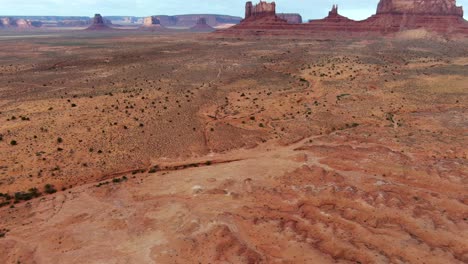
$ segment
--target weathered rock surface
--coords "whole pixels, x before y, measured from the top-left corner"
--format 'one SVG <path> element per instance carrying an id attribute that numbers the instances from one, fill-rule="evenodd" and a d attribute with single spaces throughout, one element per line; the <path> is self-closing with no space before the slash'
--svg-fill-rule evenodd
<path id="1" fill-rule="evenodd" d="M 288 17 L 276 14 L 276 6 L 274 2 L 270 3 L 262 1 L 257 5 L 253 5 L 250 1 L 246 3 L 245 12 L 245 19 L 238 25 L 220 33 L 240 33 L 255 30 L 255 35 L 265 29 L 267 34 L 279 29 L 278 34 L 309 34 L 306 32 L 319 33 L 335 32 L 364 33 L 373 33 L 382 34 L 393 33 L 405 30 L 420 29 L 424 29 L 441 33 L 468 34 L 468 22 L 463 19 L 463 11 L 462 7 L 458 7 L 455 0 L 431 0 L 427 1 L 407 0 L 381 0 L 378 6 L 376 14 L 363 21 L 355 21 L 340 15 L 338 11 L 338 6 L 334 5 L 328 15 L 325 19 L 311 20 L 305 24 L 296 24 L 288 23 Z"/>
<path id="2" fill-rule="evenodd" d="M 278 16 L 278 17 L 287 21 L 288 23 L 293 24 L 300 24 L 303 22 L 302 17 L 300 14 L 290 13 L 280 13 L 276 15 Z"/>
<path id="3" fill-rule="evenodd" d="M 174 16 L 160 15 L 156 16 L 160 21 L 162 26 L 167 27 L 185 27 L 189 28 L 194 26 L 200 18 L 205 18 L 208 25 L 212 27 L 227 24 L 236 24 L 240 23 L 241 19 L 240 17 L 229 16 L 225 15 L 201 14 L 189 14 L 187 15 L 178 15 Z"/>
<path id="4" fill-rule="evenodd" d="M 104 18 L 99 14 L 95 14 L 92 23 L 87 29 L 88 30 L 107 30 L 111 29 L 108 25 L 109 22 L 106 23 Z"/>
<path id="5" fill-rule="evenodd" d="M 144 26 L 148 26 L 161 25 L 161 23 L 159 19 L 155 16 L 152 16 L 144 18 L 143 26 L 144 24 Z"/>
<path id="6" fill-rule="evenodd" d="M 0 27 L 7 28 L 27 29 L 30 28 L 39 27 L 43 24 L 42 23 L 21 18 L 19 19 L 7 17 L 3 17 L 5 18 L 0 18 Z"/>
<path id="7" fill-rule="evenodd" d="M 456 16 L 463 17 L 463 8 L 457 6 L 455 0 L 392 0 L 381 0 L 378 6 L 377 10 L 377 14 L 393 13 L 394 14 L 413 14 L 436 15 L 452 15 Z"/>
<path id="8" fill-rule="evenodd" d="M 266 16 L 272 16 L 276 15 L 276 4 L 275 2 L 269 3 L 265 1 L 261 1 L 258 4 L 254 5 L 250 1 L 246 3 L 245 18 L 246 19 L 259 17 Z"/>
<path id="9" fill-rule="evenodd" d="M 146 30 L 158 31 L 162 30 L 166 30 L 166 28 L 162 26 L 160 20 L 155 16 L 152 16 L 144 18 L 143 24 L 141 28 L 141 29 Z"/>
<path id="10" fill-rule="evenodd" d="M 206 18 L 199 18 L 195 26 L 191 27 L 190 30 L 194 32 L 210 32 L 215 30 L 214 28 L 207 24 L 207 22 Z"/>

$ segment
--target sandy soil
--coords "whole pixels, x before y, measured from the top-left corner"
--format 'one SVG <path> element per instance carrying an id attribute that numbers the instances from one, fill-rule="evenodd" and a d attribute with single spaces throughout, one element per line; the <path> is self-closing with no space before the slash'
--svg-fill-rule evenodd
<path id="1" fill-rule="evenodd" d="M 466 40 L 385 38 L 363 39 L 340 39 L 230 38 L 217 35 L 151 35 L 137 32 L 133 35 L 84 33 L 56 38 L 1 39 L 0 59 L 0 263 L 468 263 L 467 113 L 468 47 Z"/>

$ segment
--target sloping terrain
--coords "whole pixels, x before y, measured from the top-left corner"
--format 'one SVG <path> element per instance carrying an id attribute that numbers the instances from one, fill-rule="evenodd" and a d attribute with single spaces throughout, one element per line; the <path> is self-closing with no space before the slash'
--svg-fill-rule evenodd
<path id="1" fill-rule="evenodd" d="M 125 36 L 114 33 L 102 35 L 87 33 L 81 36 L 52 38 L 3 39 L 0 63 L 0 193 L 0 263 L 464 263 L 468 261 L 467 125 L 468 46 L 466 40 L 418 39 L 317 40 L 311 39 L 228 39 L 213 37 L 145 35 Z"/>

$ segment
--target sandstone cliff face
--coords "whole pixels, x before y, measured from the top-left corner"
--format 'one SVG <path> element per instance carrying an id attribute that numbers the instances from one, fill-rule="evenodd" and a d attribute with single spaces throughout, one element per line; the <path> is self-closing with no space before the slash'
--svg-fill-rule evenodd
<path id="1" fill-rule="evenodd" d="M 463 8 L 457 6 L 455 0 L 381 0 L 378 5 L 377 14 L 393 13 L 398 14 L 413 14 L 436 15 L 451 15 L 463 17 Z"/>
<path id="2" fill-rule="evenodd" d="M 141 27 L 141 29 L 145 30 L 158 31 L 164 31 L 167 29 L 161 25 L 161 21 L 155 16 L 151 16 L 149 17 L 145 17 L 143 23 L 143 24 Z"/>
<path id="3" fill-rule="evenodd" d="M 245 19 L 247 19 L 251 17 L 255 17 L 271 15 L 276 15 L 276 3 L 274 2 L 269 3 L 265 1 L 260 1 L 258 4 L 254 5 L 250 1 L 246 3 Z"/>
<path id="4" fill-rule="evenodd" d="M 167 27 L 185 27 L 189 28 L 194 26 L 200 18 L 206 18 L 207 24 L 213 27 L 224 24 L 237 24 L 241 21 L 241 17 L 236 17 L 224 15 L 202 14 L 192 14 L 190 15 L 178 15 L 174 16 L 160 15 L 156 16 L 160 21 L 162 26 Z"/>
<path id="5" fill-rule="evenodd" d="M 302 17 L 300 14 L 288 13 L 277 13 L 279 14 L 275 14 L 280 18 L 285 20 L 290 24 L 300 24 L 303 22 Z"/>
<path id="6" fill-rule="evenodd" d="M 450 33 L 468 35 L 468 23 L 463 18 L 463 11 L 462 7 L 458 7 L 455 0 L 381 0 L 378 6 L 377 14 L 372 16 L 365 20 L 361 21 L 355 21 L 340 15 L 338 11 L 338 6 L 334 5 L 328 15 L 325 19 L 312 20 L 304 24 L 293 24 L 289 23 L 276 14 L 276 5 L 262 1 L 258 4 L 253 6 L 252 2 L 246 2 L 246 18 L 238 25 L 224 32 L 237 34 L 236 30 L 253 31 L 253 34 L 263 33 L 264 29 L 267 35 L 269 31 L 279 31 L 273 34 L 300 34 L 301 31 L 308 31 L 316 33 L 337 32 L 344 32 L 355 33 L 353 32 L 384 34 L 393 33 L 405 30 L 422 29 L 443 33 Z M 279 33 L 280 30 L 285 33 Z"/>
<path id="7" fill-rule="evenodd" d="M 145 17 L 144 20 L 143 25 L 146 26 L 161 25 L 161 23 L 159 19 L 155 16 L 151 16 L 149 17 Z"/>
<path id="8" fill-rule="evenodd" d="M 7 28 L 27 29 L 29 28 L 40 27 L 42 24 L 39 22 L 35 22 L 30 20 L 24 19 L 18 19 L 7 17 L 3 17 L 5 18 L 0 18 L 0 27 Z"/>

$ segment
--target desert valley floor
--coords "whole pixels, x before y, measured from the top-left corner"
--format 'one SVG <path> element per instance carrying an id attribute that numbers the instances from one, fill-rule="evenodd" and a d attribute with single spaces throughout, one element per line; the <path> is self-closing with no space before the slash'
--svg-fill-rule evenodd
<path id="1" fill-rule="evenodd" d="M 0 263 L 373 263 L 468 263 L 468 257 L 468 39 L 448 40 L 443 38 L 383 37 L 329 39 L 265 37 L 236 38 L 212 34 L 155 35 L 150 33 L 70 33 L 30 36 L 17 33 L 0 39 Z"/>

